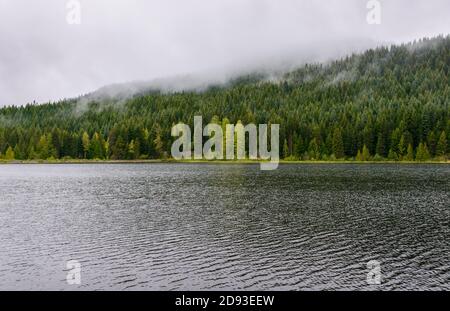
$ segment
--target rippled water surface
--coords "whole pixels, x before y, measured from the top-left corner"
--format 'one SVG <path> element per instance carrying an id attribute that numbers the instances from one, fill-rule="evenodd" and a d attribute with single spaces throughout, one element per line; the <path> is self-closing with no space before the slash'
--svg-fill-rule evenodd
<path id="1" fill-rule="evenodd" d="M 0 165 L 0 289 L 63 290 L 89 289 L 168 290 L 302 290 L 344 289 L 450 290 L 450 165 L 282 165 L 278 171 L 260 172 L 259 166 L 233 165 L 167 164 L 102 165 Z M 367 263 L 370 259 L 381 262 L 382 286 L 367 285 Z M 78 260 L 81 264 L 81 285 L 67 285 L 67 260 Z"/>

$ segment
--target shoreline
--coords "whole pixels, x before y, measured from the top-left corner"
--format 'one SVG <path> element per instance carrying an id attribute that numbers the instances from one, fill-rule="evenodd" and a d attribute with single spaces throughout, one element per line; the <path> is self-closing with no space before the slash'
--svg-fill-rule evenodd
<path id="1" fill-rule="evenodd" d="M 4 160 L 0 160 L 0 165 L 27 165 L 50 164 L 60 165 L 67 164 L 208 164 L 243 165 L 256 165 L 262 163 L 267 163 L 269 162 L 254 160 L 233 160 L 229 161 L 225 160 L 171 160 L 155 159 L 153 160 L 14 160 L 8 161 Z M 325 161 L 306 160 L 308 161 L 292 160 L 280 160 L 279 165 L 294 164 L 356 164 L 360 165 L 367 164 L 444 164 L 450 164 L 450 160 L 444 161 L 390 161 L 386 160 L 378 161 L 355 161 L 347 160 Z"/>

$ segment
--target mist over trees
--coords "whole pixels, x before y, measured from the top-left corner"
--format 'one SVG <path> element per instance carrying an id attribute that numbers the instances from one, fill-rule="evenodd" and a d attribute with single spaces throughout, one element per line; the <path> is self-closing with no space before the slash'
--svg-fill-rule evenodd
<path id="1" fill-rule="evenodd" d="M 354 159 L 361 161 L 389 159 L 393 161 L 443 159 L 450 154 L 450 93 L 449 78 L 450 56 L 450 36 L 422 40 L 400 46 L 382 47 L 326 64 L 308 64 L 273 81 L 257 74 L 235 79 L 225 86 L 211 86 L 202 92 L 190 91 L 167 93 L 156 91 L 141 92 L 125 100 L 112 98 L 98 99 L 85 103 L 75 99 L 41 105 L 28 105 L 21 107 L 7 107 L 0 109 L 0 157 L 7 160 L 48 159 L 159 159 L 169 157 L 172 143 L 171 131 L 172 125 L 182 122 L 193 126 L 194 116 L 199 115 L 206 121 L 220 124 L 224 127 L 229 123 L 280 124 L 280 155 L 287 159 L 316 160 Z"/>

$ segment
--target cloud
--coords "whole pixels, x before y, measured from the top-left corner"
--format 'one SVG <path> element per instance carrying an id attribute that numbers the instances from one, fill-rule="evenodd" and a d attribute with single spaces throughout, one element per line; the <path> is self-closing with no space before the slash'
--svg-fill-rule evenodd
<path id="1" fill-rule="evenodd" d="M 367 9 L 365 0 L 167 0 L 81 0 L 81 25 L 69 25 L 66 20 L 66 0 L 0 0 L 0 105 L 20 105 L 35 100 L 40 102 L 78 96 L 109 84 L 140 80 L 147 80 L 207 72 L 210 79 L 219 81 L 233 74 L 261 68 L 272 69 L 284 69 L 293 67 L 305 62 L 322 61 L 383 43 L 402 42 L 426 36 L 450 33 L 450 3 L 446 0 L 382 0 L 382 25 L 368 25 L 366 21 Z"/>

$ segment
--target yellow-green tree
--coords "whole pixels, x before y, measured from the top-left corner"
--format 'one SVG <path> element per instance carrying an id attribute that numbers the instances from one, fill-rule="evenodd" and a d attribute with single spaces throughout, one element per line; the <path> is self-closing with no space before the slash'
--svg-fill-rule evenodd
<path id="1" fill-rule="evenodd" d="M 406 159 L 408 161 L 414 161 L 414 151 L 412 145 L 413 144 L 408 144 Z"/>
<path id="2" fill-rule="evenodd" d="M 421 142 L 418 147 L 417 149 L 416 158 L 417 161 L 426 161 L 430 159 L 430 154 L 426 143 L 423 143 Z"/>
<path id="3" fill-rule="evenodd" d="M 438 141 L 437 146 L 437 150 L 436 154 L 439 156 L 445 156 L 447 152 L 447 139 L 445 131 L 442 131 L 442 132 Z"/>
<path id="4" fill-rule="evenodd" d="M 370 159 L 370 154 L 369 150 L 365 144 L 363 147 L 362 156 L 362 160 L 365 161 L 369 161 Z"/>
<path id="5" fill-rule="evenodd" d="M 15 154 L 12 147 L 10 145 L 6 151 L 5 156 L 6 161 L 7 160 L 14 160 L 15 158 Z"/>

